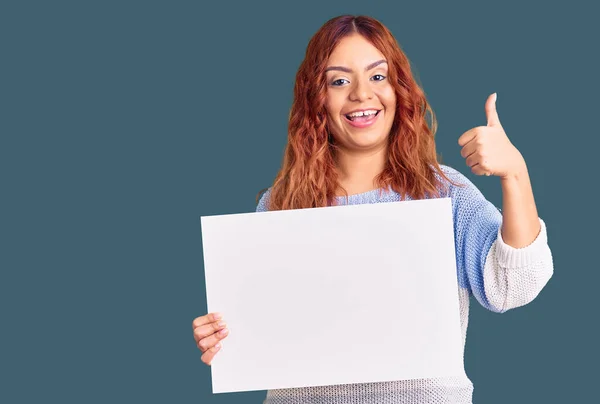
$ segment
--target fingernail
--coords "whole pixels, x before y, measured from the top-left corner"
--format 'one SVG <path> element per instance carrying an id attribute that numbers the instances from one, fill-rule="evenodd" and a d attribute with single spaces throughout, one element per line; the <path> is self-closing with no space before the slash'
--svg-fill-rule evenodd
<path id="1" fill-rule="evenodd" d="M 219 328 L 224 327 L 226 326 L 226 322 L 223 321 L 219 321 L 217 324 L 217 325 Z"/>
<path id="2" fill-rule="evenodd" d="M 217 320 L 221 319 L 222 318 L 222 314 L 220 313 L 214 313 L 213 316 L 214 319 Z"/>
<path id="3" fill-rule="evenodd" d="M 215 350 L 219 350 L 221 348 L 221 344 L 219 343 L 218 343 L 214 346 Z"/>
<path id="4" fill-rule="evenodd" d="M 220 333 L 218 334 L 225 335 L 228 333 L 228 329 L 226 328 L 224 329 L 218 332 Z"/>

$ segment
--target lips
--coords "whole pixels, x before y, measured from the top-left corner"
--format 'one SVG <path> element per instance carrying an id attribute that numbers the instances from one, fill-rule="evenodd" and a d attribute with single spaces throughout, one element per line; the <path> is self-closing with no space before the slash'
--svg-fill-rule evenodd
<path id="1" fill-rule="evenodd" d="M 358 119 L 357 118 L 373 116 L 374 115 L 376 115 L 381 111 L 377 109 L 372 109 L 357 110 L 347 113 L 349 114 L 345 114 L 346 118 L 353 121 Z M 356 115 L 358 114 L 362 114 L 362 116 L 360 115 Z"/>
<path id="2" fill-rule="evenodd" d="M 379 116 L 382 110 L 377 110 L 376 114 L 371 115 L 367 115 L 350 117 L 348 114 L 343 115 L 345 121 L 353 127 L 362 128 L 368 127 L 375 123 Z"/>

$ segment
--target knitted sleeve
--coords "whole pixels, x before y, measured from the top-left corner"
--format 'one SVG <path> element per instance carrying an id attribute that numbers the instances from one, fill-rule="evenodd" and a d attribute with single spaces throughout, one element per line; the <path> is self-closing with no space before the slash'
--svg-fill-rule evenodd
<path id="1" fill-rule="evenodd" d="M 553 275 L 553 261 L 551 251 L 547 242 L 547 233 L 546 226 L 543 220 L 539 219 L 541 226 L 540 232 L 535 240 L 528 247 L 517 249 L 504 243 L 499 229 L 497 239 L 488 253 L 484 270 L 484 283 L 485 293 L 491 306 L 498 312 L 504 312 L 510 309 L 525 305 L 534 300 Z"/>
<path id="2" fill-rule="evenodd" d="M 258 204 L 256 208 L 256 212 L 261 212 L 268 211 L 268 202 L 271 190 L 271 188 L 270 188 L 262 194 L 259 200 Z"/>
<path id="3" fill-rule="evenodd" d="M 464 176 L 454 169 L 443 166 L 444 172 L 455 182 L 463 184 L 462 187 L 451 186 L 449 195 L 452 199 L 458 278 L 459 285 L 469 291 L 481 305 L 490 310 L 499 313 L 527 304 L 536 297 L 552 275 L 553 270 L 551 253 L 547 243 L 545 223 L 540 219 L 542 230 L 533 243 L 525 248 L 516 249 L 504 244 L 501 235 L 502 214 L 491 202 L 487 201 L 480 191 Z"/>

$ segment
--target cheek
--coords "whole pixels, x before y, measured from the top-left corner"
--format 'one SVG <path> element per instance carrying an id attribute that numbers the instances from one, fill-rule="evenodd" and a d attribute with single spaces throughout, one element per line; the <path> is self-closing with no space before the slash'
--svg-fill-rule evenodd
<path id="1" fill-rule="evenodd" d="M 339 90 L 328 93 L 325 100 L 325 107 L 327 110 L 329 115 L 335 117 L 339 117 L 340 114 L 344 105 L 344 96 L 342 91 Z"/>
<path id="2" fill-rule="evenodd" d="M 333 113 L 332 115 L 333 107 L 331 101 L 329 98 L 326 98 L 326 100 L 324 106 L 327 117 L 331 120 Z"/>
<path id="3" fill-rule="evenodd" d="M 327 118 L 327 129 L 331 134 L 336 135 L 338 131 L 337 128 L 339 125 L 338 121 L 334 112 L 333 106 L 332 106 L 330 102 L 326 102 L 324 106 Z"/>
<path id="4" fill-rule="evenodd" d="M 384 106 L 386 110 L 386 114 L 385 120 L 388 125 L 392 126 L 395 117 L 396 109 L 396 96 L 394 91 L 391 85 L 386 91 L 382 93 L 380 99 Z"/>
<path id="5" fill-rule="evenodd" d="M 328 126 L 329 130 L 333 133 L 338 133 L 342 125 L 339 113 L 337 113 L 333 110 L 328 109 L 327 112 Z"/>
<path id="6" fill-rule="evenodd" d="M 386 108 L 386 112 L 389 112 L 389 115 L 392 116 L 395 114 L 397 108 L 396 101 L 394 97 L 391 97 L 387 102 Z"/>
<path id="7" fill-rule="evenodd" d="M 383 101 L 385 105 L 388 110 L 390 109 L 394 111 L 396 107 L 396 98 L 394 90 L 390 85 L 389 87 L 385 89 L 385 90 L 381 96 Z"/>
<path id="8" fill-rule="evenodd" d="M 332 123 L 335 124 L 335 114 L 331 106 L 331 105 L 326 104 L 325 107 L 327 118 L 330 124 Z"/>

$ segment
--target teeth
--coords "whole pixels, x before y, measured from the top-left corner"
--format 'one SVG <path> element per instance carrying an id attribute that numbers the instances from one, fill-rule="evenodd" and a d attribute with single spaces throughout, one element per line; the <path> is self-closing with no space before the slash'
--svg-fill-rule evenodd
<path id="1" fill-rule="evenodd" d="M 352 113 L 347 115 L 347 116 L 352 117 L 358 117 L 368 115 L 373 115 L 377 113 L 377 110 L 368 110 L 366 111 L 361 111 Z"/>

